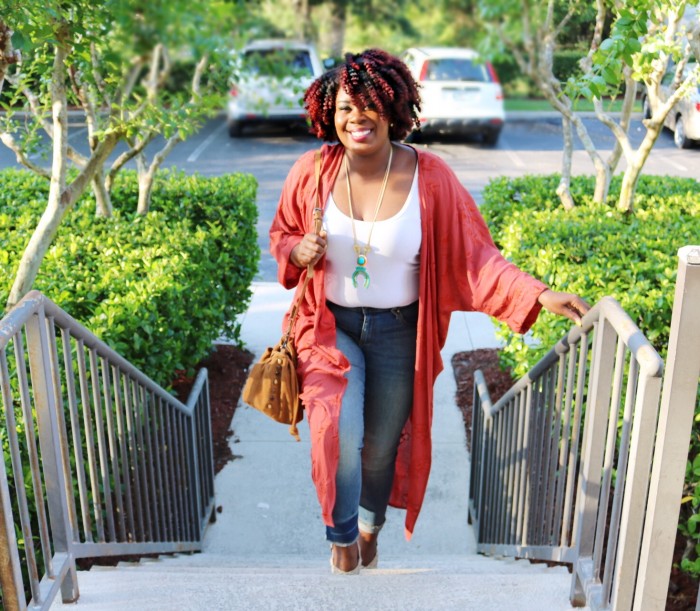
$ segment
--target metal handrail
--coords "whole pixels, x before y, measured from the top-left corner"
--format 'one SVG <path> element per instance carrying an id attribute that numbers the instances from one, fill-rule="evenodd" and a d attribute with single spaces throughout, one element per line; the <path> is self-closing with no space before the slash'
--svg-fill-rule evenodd
<path id="1" fill-rule="evenodd" d="M 606 296 L 584 316 L 581 328 L 574 328 L 496 403 L 492 404 L 481 372 L 476 371 L 471 446 L 470 516 L 477 532 L 478 552 L 571 563 L 575 565 L 575 585 L 572 590 L 572 601 L 595 608 L 608 608 L 615 577 L 621 574 L 623 561 L 637 563 L 644 520 L 633 515 L 632 508 L 646 506 L 663 366 L 660 356 L 616 301 Z M 628 585 L 615 583 L 615 587 L 635 588 L 634 579 Z"/>
<path id="2" fill-rule="evenodd" d="M 201 369 L 186 405 L 160 387 L 39 292 L 30 292 L 0 323 L 0 381 L 7 428 L 3 431 L 11 462 L 10 468 L 0 460 L 0 585 L 5 609 L 48 609 L 60 590 L 64 603 L 78 599 L 75 559 L 85 557 L 198 551 L 214 505 L 214 470 L 207 371 Z M 25 544 L 21 554 L 14 528 L 18 526 Z M 31 592 L 28 604 L 25 589 Z"/>

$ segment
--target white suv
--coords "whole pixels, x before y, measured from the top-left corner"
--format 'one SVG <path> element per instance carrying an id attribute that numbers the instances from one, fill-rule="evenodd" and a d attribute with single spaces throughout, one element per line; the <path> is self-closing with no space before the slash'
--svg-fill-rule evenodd
<path id="1" fill-rule="evenodd" d="M 264 123 L 275 123 L 289 126 L 305 122 L 306 114 L 303 104 L 303 96 L 306 89 L 324 70 L 315 47 L 308 43 L 285 40 L 258 40 L 248 44 L 234 55 L 234 70 L 227 108 L 227 121 L 230 137 L 240 137 L 245 126 Z"/>
<path id="2" fill-rule="evenodd" d="M 685 149 L 690 148 L 695 144 L 700 144 L 700 83 L 690 91 L 688 95 L 678 101 L 667 115 L 663 125 L 672 131 L 675 145 L 679 148 Z M 675 70 L 673 66 L 665 74 L 661 81 L 659 91 L 661 101 L 665 102 L 674 92 L 673 85 Z M 642 99 L 644 118 L 650 118 L 652 114 L 648 97 L 644 91 Z M 698 70 L 698 64 L 694 62 L 686 65 L 683 75 L 685 80 L 694 70 Z"/>
<path id="3" fill-rule="evenodd" d="M 491 63 L 480 60 L 477 51 L 464 48 L 434 47 L 410 48 L 402 54 L 403 61 L 407 64 L 420 87 L 421 105 L 420 121 L 422 134 L 480 135 L 486 144 L 493 145 L 497 143 L 505 118 L 502 89 Z"/>

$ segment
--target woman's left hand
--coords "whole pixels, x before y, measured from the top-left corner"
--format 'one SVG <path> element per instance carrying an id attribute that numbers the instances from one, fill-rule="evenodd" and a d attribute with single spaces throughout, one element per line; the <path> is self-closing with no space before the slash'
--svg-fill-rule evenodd
<path id="1" fill-rule="evenodd" d="M 581 326 L 581 319 L 590 308 L 589 304 L 577 295 L 568 293 L 558 292 L 547 289 L 541 293 L 538 299 L 539 303 L 546 309 L 553 313 L 567 317 L 579 326 Z"/>

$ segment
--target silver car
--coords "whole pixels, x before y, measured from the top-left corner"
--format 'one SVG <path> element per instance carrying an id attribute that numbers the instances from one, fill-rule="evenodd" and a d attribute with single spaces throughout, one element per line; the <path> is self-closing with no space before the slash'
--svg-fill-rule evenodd
<path id="1" fill-rule="evenodd" d="M 306 89 L 324 71 L 316 49 L 312 44 L 294 41 L 271 39 L 251 42 L 233 57 L 233 74 L 227 109 L 227 122 L 230 137 L 241 137 L 245 126 L 268 123 L 290 126 L 306 122 L 306 112 L 303 106 L 303 96 Z"/>
<path id="2" fill-rule="evenodd" d="M 486 144 L 496 145 L 505 120 L 503 92 L 495 72 L 490 63 L 481 60 L 477 52 L 466 48 L 434 47 L 417 47 L 406 50 L 401 56 L 419 84 L 422 107 L 420 116 L 421 134 L 431 134 L 480 135 Z"/>
<path id="3" fill-rule="evenodd" d="M 678 148 L 689 149 L 696 143 L 700 143 L 700 84 L 693 88 L 689 95 L 679 100 L 667 115 L 664 122 L 664 126 L 673 131 L 674 142 Z M 674 70 L 669 70 L 661 80 L 659 92 L 662 101 L 667 100 L 673 93 L 672 86 L 675 74 Z M 650 118 L 651 110 L 646 93 L 642 98 L 644 118 Z M 684 79 L 697 68 L 697 63 L 689 63 L 686 67 L 684 74 Z"/>

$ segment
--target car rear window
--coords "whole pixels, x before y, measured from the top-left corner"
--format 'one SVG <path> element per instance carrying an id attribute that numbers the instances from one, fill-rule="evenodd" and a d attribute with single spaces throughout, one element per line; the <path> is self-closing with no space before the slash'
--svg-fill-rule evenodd
<path id="1" fill-rule="evenodd" d="M 441 59 L 434 59 L 426 61 L 427 65 L 423 67 L 423 80 L 434 81 L 467 81 L 488 82 L 491 80 L 485 65 L 482 63 L 476 63 L 469 59 L 457 58 L 443 58 Z"/>
<path id="2" fill-rule="evenodd" d="M 244 64 L 247 69 L 256 74 L 263 76 L 270 76 L 281 77 L 291 74 L 295 76 L 313 76 L 313 67 L 309 52 L 305 50 L 267 49 L 248 50 L 244 57 Z"/>

